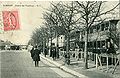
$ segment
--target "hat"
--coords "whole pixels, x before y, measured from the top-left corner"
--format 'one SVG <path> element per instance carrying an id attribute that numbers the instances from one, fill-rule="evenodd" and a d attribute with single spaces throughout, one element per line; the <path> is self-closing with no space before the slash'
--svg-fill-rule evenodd
<path id="1" fill-rule="evenodd" d="M 34 47 L 37 48 L 37 46 Z"/>

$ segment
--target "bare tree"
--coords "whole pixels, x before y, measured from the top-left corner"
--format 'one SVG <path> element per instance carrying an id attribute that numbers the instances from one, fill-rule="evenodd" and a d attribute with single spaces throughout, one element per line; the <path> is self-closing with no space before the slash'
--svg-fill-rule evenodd
<path id="1" fill-rule="evenodd" d="M 64 29 L 65 34 L 64 34 L 66 37 L 66 53 L 67 51 L 68 61 L 67 59 L 68 62 L 66 63 L 70 64 L 70 56 L 69 58 L 70 54 L 69 52 L 70 46 L 70 32 L 73 28 L 75 25 L 76 27 L 76 25 L 79 20 L 79 18 L 76 18 L 77 13 L 76 12 L 74 8 L 75 8 L 74 3 L 72 2 L 65 3 L 61 2 L 60 1 L 57 5 L 52 3 L 52 8 L 55 9 L 51 12 L 53 13 L 57 16 L 59 25 L 62 26 L 63 30 Z"/>
<path id="2" fill-rule="evenodd" d="M 49 49 L 50 47 L 50 57 L 52 57 L 52 41 L 54 37 L 54 33 L 53 30 L 54 30 L 52 25 L 50 21 L 49 20 L 48 15 L 46 15 L 44 16 L 45 22 L 43 24 L 47 27 L 49 36 L 50 41 L 49 39 L 50 45 Z M 47 17 L 46 18 L 46 16 L 47 16 Z"/>
<path id="3" fill-rule="evenodd" d="M 33 34 L 32 34 L 32 36 L 31 36 L 31 41 L 29 43 L 32 43 L 34 47 L 35 45 L 38 45 L 38 46 L 40 45 L 41 46 L 43 47 L 43 52 L 47 42 L 48 43 L 48 37 L 49 37 L 48 30 L 47 28 L 42 26 L 42 27 L 38 28 L 34 30 Z M 32 42 L 31 42 L 32 41 Z"/>
<path id="4" fill-rule="evenodd" d="M 59 31 L 58 27 L 59 28 L 58 22 L 59 24 L 58 19 L 56 16 L 57 15 L 52 14 L 54 13 L 45 12 L 43 15 L 46 23 L 44 23 L 47 27 L 48 25 L 49 30 L 50 28 L 51 38 L 51 48 L 52 46 L 52 35 L 54 39 L 54 35 L 51 34 L 54 32 L 57 40 L 56 45 L 56 51 L 57 55 L 56 53 L 57 57 L 59 57 L 58 46 L 59 48 L 58 43 L 58 39 L 59 33 L 58 35 Z M 51 51 L 51 50 L 50 49 L 50 51 Z"/>
<path id="5" fill-rule="evenodd" d="M 88 53 L 87 49 L 88 39 L 88 29 L 96 22 L 100 22 L 106 19 L 101 19 L 103 20 L 100 19 L 101 17 L 102 16 L 108 13 L 109 13 L 115 9 L 120 3 L 119 3 L 114 7 L 107 11 L 102 12 L 104 11 L 102 11 L 102 6 L 103 6 L 105 2 L 99 1 L 82 1 L 84 2 L 75 1 L 76 3 L 76 7 L 77 5 L 76 9 L 79 13 L 81 16 L 81 22 L 84 24 L 85 28 L 84 27 L 85 35 L 85 50 L 84 48 L 85 57 L 84 55 L 85 61 L 85 67 L 87 70 L 88 66 Z"/>

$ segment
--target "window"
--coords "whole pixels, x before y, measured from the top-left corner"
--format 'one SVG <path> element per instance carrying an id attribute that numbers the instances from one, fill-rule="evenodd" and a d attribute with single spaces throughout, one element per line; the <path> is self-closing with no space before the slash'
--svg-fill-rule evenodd
<path id="1" fill-rule="evenodd" d="M 106 25 L 102 24 L 101 25 L 101 31 L 104 31 L 104 26 Z"/>
<path id="2" fill-rule="evenodd" d="M 96 31 L 96 26 L 93 26 L 93 33 L 97 32 Z"/>
<path id="3" fill-rule="evenodd" d="M 56 43 L 52 43 L 53 47 L 55 44 Z"/>
<path id="4" fill-rule="evenodd" d="M 93 33 L 93 27 L 90 28 L 90 33 Z"/>
<path id="5" fill-rule="evenodd" d="M 76 33 L 80 33 L 80 31 L 76 31 Z"/>
<path id="6" fill-rule="evenodd" d="M 97 47 L 100 48 L 100 41 L 97 41 Z"/>
<path id="7" fill-rule="evenodd" d="M 82 34 L 85 35 L 85 31 L 83 31 Z"/>
<path id="8" fill-rule="evenodd" d="M 88 49 L 90 47 L 90 43 L 88 41 L 87 47 L 88 45 Z"/>
<path id="9" fill-rule="evenodd" d="M 92 42 L 88 43 L 90 44 L 90 48 L 94 47 L 93 46 Z"/>
<path id="10" fill-rule="evenodd" d="M 113 23 L 111 23 L 111 30 L 116 30 L 116 25 Z"/>
<path id="11" fill-rule="evenodd" d="M 94 43 L 94 48 L 96 48 L 96 41 L 92 42 Z"/>
<path id="12" fill-rule="evenodd" d="M 105 47 L 105 41 L 101 41 L 101 47 Z"/>
<path id="13" fill-rule="evenodd" d="M 100 25 L 97 25 L 97 31 L 100 31 Z"/>
<path id="14" fill-rule="evenodd" d="M 109 28 L 109 23 L 108 21 L 105 25 L 105 30 L 108 30 Z"/>

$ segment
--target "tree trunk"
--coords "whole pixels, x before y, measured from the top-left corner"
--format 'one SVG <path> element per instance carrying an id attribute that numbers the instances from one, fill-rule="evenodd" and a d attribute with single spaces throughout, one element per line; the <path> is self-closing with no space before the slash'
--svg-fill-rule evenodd
<path id="1" fill-rule="evenodd" d="M 52 36 L 50 39 L 50 57 L 52 57 Z"/>
<path id="2" fill-rule="evenodd" d="M 49 38 L 47 38 L 47 45 L 46 45 L 48 48 L 49 44 Z"/>
<path id="3" fill-rule="evenodd" d="M 47 55 L 49 55 L 49 49 L 48 51 L 49 47 L 48 49 L 49 45 L 49 36 L 47 39 L 47 46 L 46 44 L 47 51 Z"/>
<path id="4" fill-rule="evenodd" d="M 84 55 L 85 67 L 85 69 L 88 69 L 88 45 L 87 47 L 88 43 L 88 33 L 86 28 L 85 33 L 85 44 Z"/>
<path id="5" fill-rule="evenodd" d="M 69 51 L 70 47 L 70 42 L 69 31 L 67 34 L 67 41 L 66 48 L 67 58 L 64 58 L 68 61 L 66 61 L 69 66 L 70 62 L 70 55 Z"/>
<path id="6" fill-rule="evenodd" d="M 66 48 L 66 52 L 69 53 L 70 43 L 69 42 L 70 38 L 69 40 L 69 35 L 67 35 L 67 41 Z"/>
<path id="7" fill-rule="evenodd" d="M 44 54 L 46 44 L 46 40 L 44 38 L 43 43 L 43 52 Z"/>
<path id="8" fill-rule="evenodd" d="M 56 57 L 59 58 L 59 53 L 58 46 L 59 48 L 58 39 L 58 34 L 56 30 Z"/>

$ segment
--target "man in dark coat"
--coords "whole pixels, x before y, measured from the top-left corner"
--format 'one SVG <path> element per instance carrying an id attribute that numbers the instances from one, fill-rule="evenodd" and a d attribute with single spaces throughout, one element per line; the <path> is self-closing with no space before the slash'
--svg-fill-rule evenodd
<path id="1" fill-rule="evenodd" d="M 52 56 L 53 60 L 56 60 L 56 50 L 54 46 L 52 49 Z"/>
<path id="2" fill-rule="evenodd" d="M 65 64 L 68 64 L 69 66 L 70 62 L 70 53 L 64 53 L 65 60 Z"/>
<path id="3" fill-rule="evenodd" d="M 44 52 L 45 58 L 48 52 L 48 50 L 46 46 L 45 49 L 45 50 Z"/>
<path id="4" fill-rule="evenodd" d="M 40 52 L 37 48 L 37 47 L 36 45 L 33 51 L 34 53 L 32 59 L 33 57 L 33 61 L 35 61 L 35 67 L 38 67 L 39 66 L 40 56 L 39 57 Z"/>
<path id="5" fill-rule="evenodd" d="M 34 47 L 32 47 L 32 49 L 30 51 L 32 59 L 33 59 L 34 53 Z"/>

